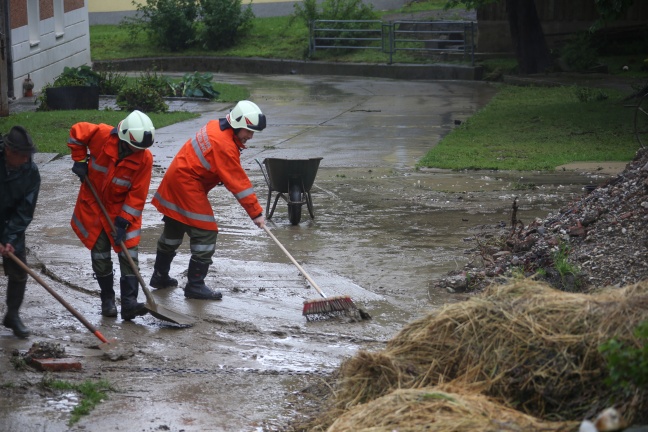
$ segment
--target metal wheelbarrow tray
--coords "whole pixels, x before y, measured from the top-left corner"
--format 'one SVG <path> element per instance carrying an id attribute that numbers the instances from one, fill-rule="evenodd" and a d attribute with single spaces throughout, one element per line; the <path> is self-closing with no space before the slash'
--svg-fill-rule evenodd
<path id="1" fill-rule="evenodd" d="M 310 191 L 313 185 L 322 157 L 299 159 L 265 158 L 262 164 L 257 160 L 269 189 L 266 210 L 266 218 L 270 220 L 280 197 L 288 203 L 288 214 L 291 224 L 296 225 L 300 222 L 302 205 L 306 204 L 311 218 L 315 219 L 312 199 Z M 277 192 L 272 208 L 270 208 L 273 192 Z"/>

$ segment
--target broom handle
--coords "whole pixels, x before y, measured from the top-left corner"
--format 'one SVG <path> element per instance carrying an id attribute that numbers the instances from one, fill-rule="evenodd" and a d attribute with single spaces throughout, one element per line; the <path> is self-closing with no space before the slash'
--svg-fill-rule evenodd
<path id="1" fill-rule="evenodd" d="M 148 304 L 151 308 L 155 309 L 157 305 L 150 291 L 147 287 L 134 261 L 130 255 L 122 240 L 119 244 L 125 257 L 129 263 L 138 281 L 142 287 L 144 293 Z M 85 182 L 87 186 L 88 186 L 108 223 L 112 232 L 116 234 L 116 229 L 113 222 L 110 217 L 97 192 L 89 178 L 86 175 Z"/>
<path id="2" fill-rule="evenodd" d="M 266 232 L 275 242 L 286 255 L 299 270 L 302 274 L 309 282 L 318 292 L 324 299 L 326 296 L 323 292 L 318 286 L 315 282 L 297 262 L 292 256 L 266 226 L 262 227 Z"/>
<path id="3" fill-rule="evenodd" d="M 71 313 L 89 330 L 104 343 L 108 342 L 106 338 L 84 317 L 66 301 L 55 291 L 45 283 L 45 281 L 41 278 L 30 268 L 17 257 L 9 251 L 8 256 L 43 287 Z"/>

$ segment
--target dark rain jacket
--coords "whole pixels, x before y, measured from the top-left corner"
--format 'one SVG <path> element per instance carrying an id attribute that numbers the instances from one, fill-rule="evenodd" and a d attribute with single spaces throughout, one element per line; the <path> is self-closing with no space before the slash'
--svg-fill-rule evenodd
<path id="1" fill-rule="evenodd" d="M 0 139 L 0 242 L 4 245 L 8 243 L 14 247 L 18 254 L 25 250 L 25 231 L 33 219 L 41 182 L 39 171 L 35 163 L 31 160 L 14 171 L 8 172 L 5 161 L 4 142 Z"/>

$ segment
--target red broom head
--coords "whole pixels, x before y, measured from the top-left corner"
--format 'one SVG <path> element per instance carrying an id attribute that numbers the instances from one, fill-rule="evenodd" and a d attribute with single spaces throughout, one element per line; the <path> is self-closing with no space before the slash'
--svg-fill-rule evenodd
<path id="1" fill-rule="evenodd" d="M 307 319 L 316 318 L 316 319 L 343 314 L 352 311 L 357 310 L 357 307 L 349 296 L 336 296 L 338 297 L 333 297 L 311 300 L 304 301 L 303 314 Z"/>

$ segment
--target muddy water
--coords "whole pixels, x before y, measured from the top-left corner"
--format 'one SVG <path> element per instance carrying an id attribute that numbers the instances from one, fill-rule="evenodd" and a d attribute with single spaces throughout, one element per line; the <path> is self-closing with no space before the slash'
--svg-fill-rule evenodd
<path id="1" fill-rule="evenodd" d="M 31 266 L 46 270 L 45 280 L 106 336 L 118 338 L 119 352 L 110 358 L 95 348 L 98 340 L 34 281 L 30 281 L 22 316 L 34 334 L 29 340 L 17 340 L 6 330 L 0 330 L 0 401 L 0 430 L 115 430 L 230 431 L 269 430 L 292 414 L 294 394 L 336 366 L 359 350 L 381 348 L 404 324 L 450 302 L 461 301 L 461 295 L 432 290 L 430 281 L 466 264 L 471 237 L 484 225 L 509 222 L 512 202 L 518 197 L 518 218 L 527 223 L 582 195 L 585 184 L 602 182 L 610 173 L 597 167 L 584 171 L 567 170 L 549 173 L 457 172 L 414 169 L 417 160 L 460 120 L 464 120 L 488 101 L 495 91 L 485 83 L 421 82 L 315 77 L 271 77 L 223 75 L 217 79 L 250 86 L 252 97 L 268 115 L 269 127 L 251 141 L 241 157 L 265 209 L 268 190 L 256 160 L 268 157 L 323 157 L 312 191 L 315 220 L 302 208 L 302 222 L 294 227 L 288 220 L 286 203 L 280 200 L 268 227 L 328 296 L 347 294 L 374 317 L 371 321 L 352 322 L 344 318 L 307 322 L 301 314 L 303 301 L 320 297 L 272 240 L 253 225 L 225 188 L 215 188 L 210 194 L 220 228 L 217 251 L 206 283 L 223 291 L 224 299 L 216 303 L 184 299 L 182 289 L 155 290 L 156 302 L 197 319 L 197 325 L 183 329 L 148 316 L 129 322 L 100 316 L 97 282 L 92 277 L 89 255 L 70 230 L 69 221 L 78 186 L 68 157 L 39 160 L 44 184 L 35 221 L 28 233 Z M 38 339 L 62 343 L 70 357 L 82 361 L 82 372 L 54 374 L 61 379 L 108 379 L 115 388 L 108 399 L 73 427 L 67 425 L 72 397 L 40 390 L 41 373 L 15 371 L 8 362 L 13 349 L 26 350 Z M 230 104 L 204 104 L 201 120 L 158 130 L 151 194 L 176 151 L 208 118 L 223 117 Z M 146 205 L 139 264 L 145 281 L 149 281 L 155 256 L 155 243 L 162 227 L 158 212 Z M 170 272 L 184 287 L 189 256 L 187 243 L 179 251 Z M 519 189 L 533 183 L 534 189 Z"/>

